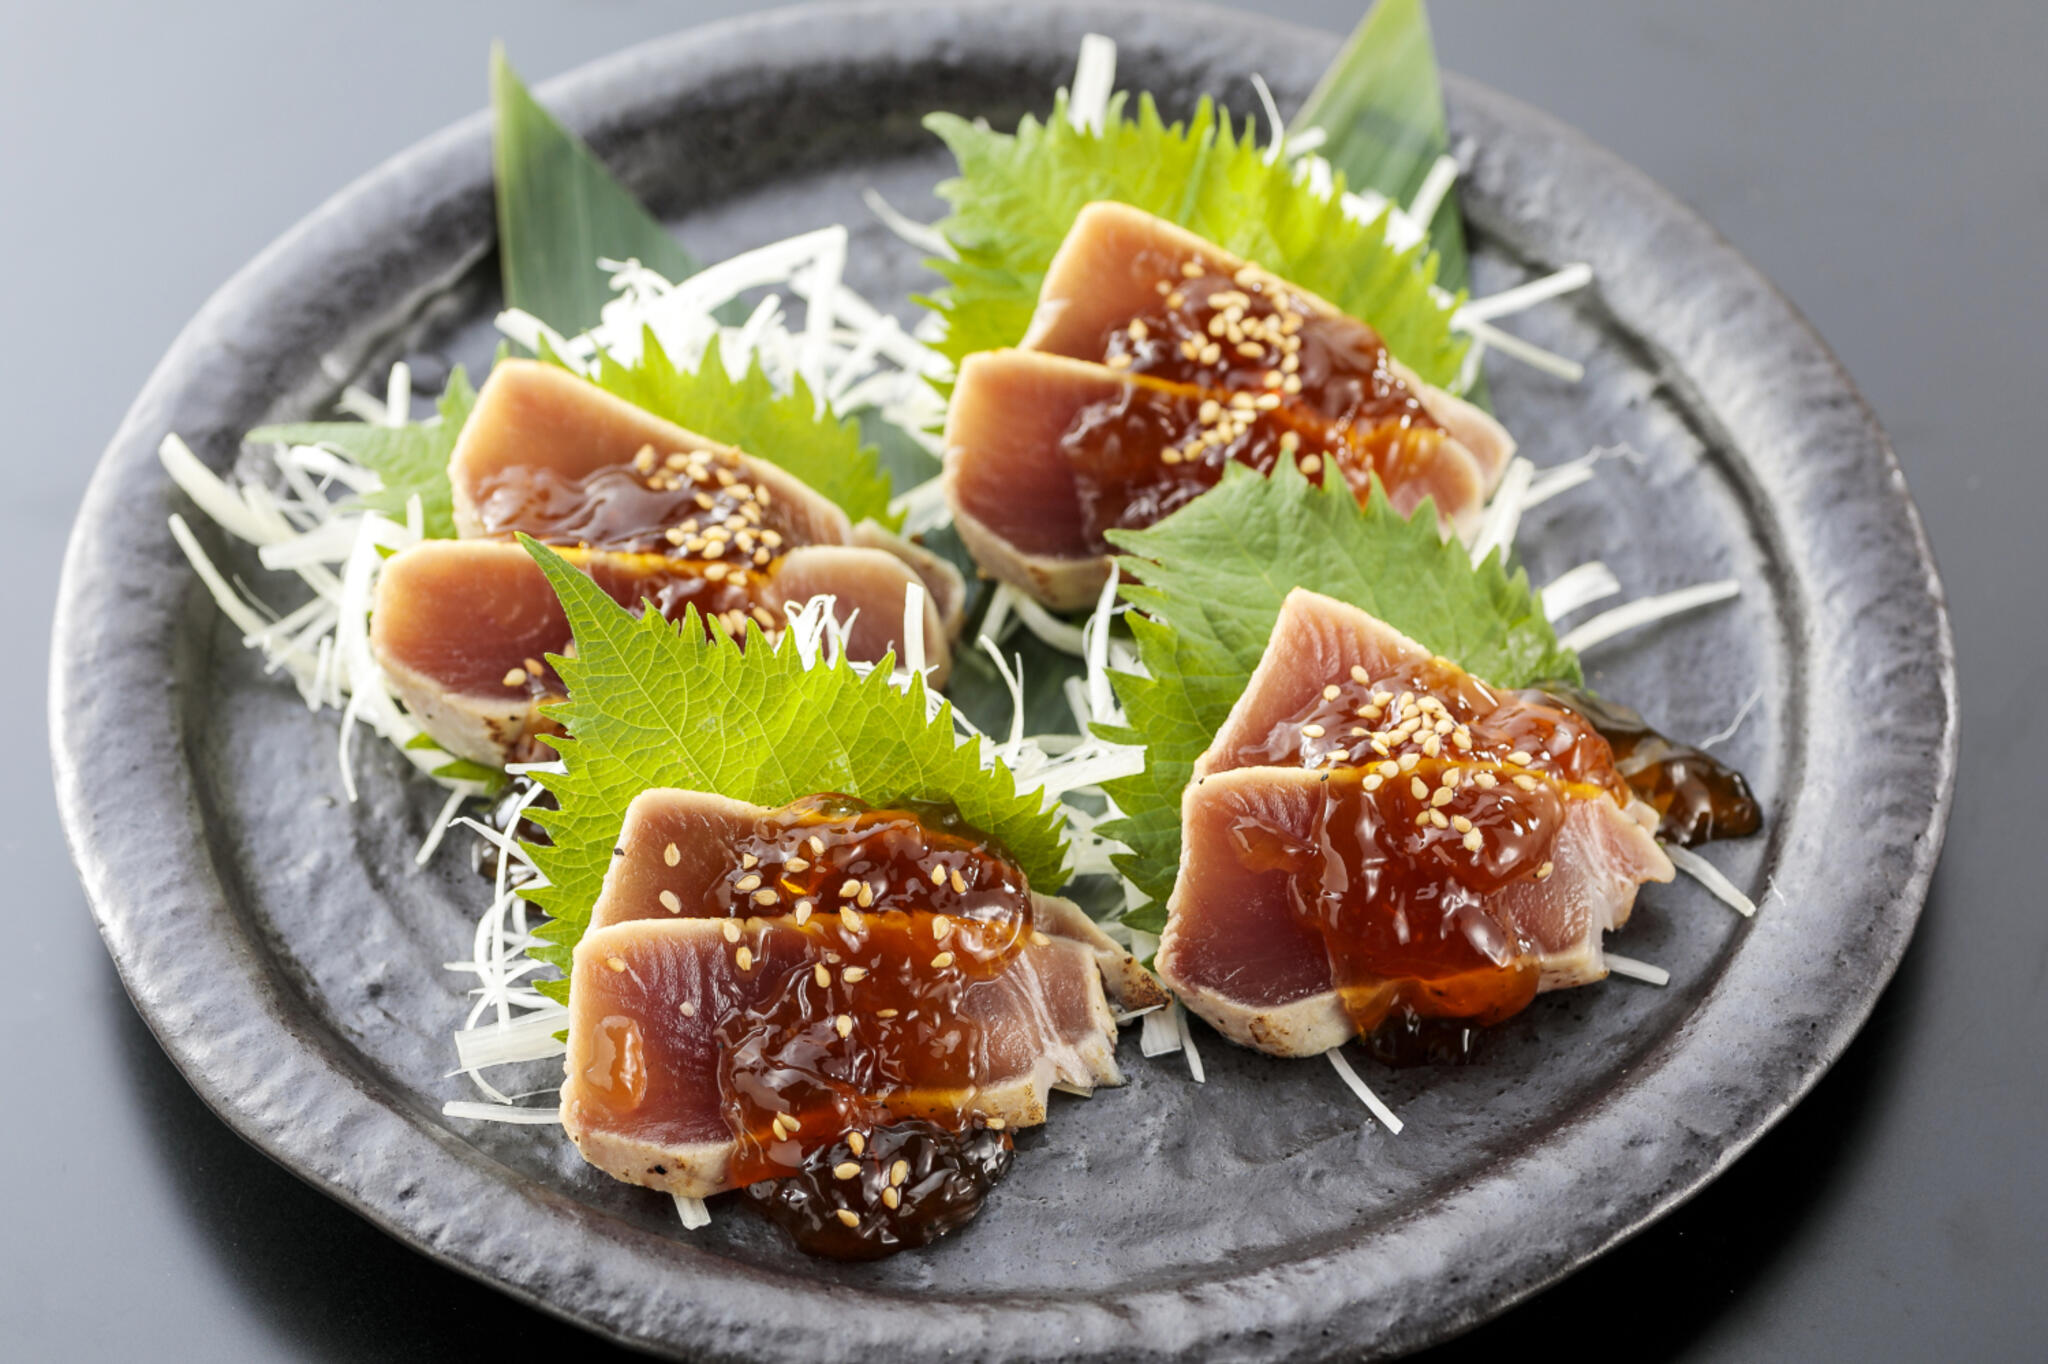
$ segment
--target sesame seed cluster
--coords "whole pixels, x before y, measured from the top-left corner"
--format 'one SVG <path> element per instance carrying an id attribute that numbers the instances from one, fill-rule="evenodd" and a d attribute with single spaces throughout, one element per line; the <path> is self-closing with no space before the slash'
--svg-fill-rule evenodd
<path id="1" fill-rule="evenodd" d="M 1626 802 L 1626 785 L 1613 773 L 1610 755 L 1595 731 L 1563 712 L 1496 692 L 1444 660 L 1435 659 L 1377 680 L 1355 664 L 1346 677 L 1327 683 L 1301 715 L 1278 727 L 1267 750 L 1287 754 L 1302 766 L 1354 772 L 1365 795 L 1406 796 L 1400 816 L 1418 827 L 1449 834 L 1467 854 L 1489 854 L 1495 865 L 1527 862 L 1527 874 L 1543 881 L 1555 870 L 1549 857 L 1529 858 L 1532 846 L 1550 842 L 1564 799 L 1611 796 Z"/>
<path id="2" fill-rule="evenodd" d="M 1361 492 L 1375 473 L 1390 486 L 1428 465 L 1442 430 L 1394 370 L 1383 345 L 1368 326 L 1315 305 L 1289 285 L 1252 265 L 1229 267 L 1198 257 L 1157 263 L 1156 305 L 1108 330 L 1098 362 L 1133 383 L 1123 402 L 1093 403 L 1076 415 L 1062 442 L 1075 466 L 1088 533 L 1099 538 L 1106 528 L 1147 526 L 1219 480 L 1231 461 L 1268 472 L 1285 456 L 1315 479 L 1336 468 Z"/>

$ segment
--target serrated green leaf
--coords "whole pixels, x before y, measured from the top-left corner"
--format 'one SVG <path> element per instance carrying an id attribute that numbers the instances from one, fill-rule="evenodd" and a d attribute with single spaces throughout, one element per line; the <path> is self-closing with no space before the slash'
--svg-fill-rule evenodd
<path id="1" fill-rule="evenodd" d="M 952 210 L 937 226 L 958 252 L 957 261 L 933 261 L 949 286 L 929 302 L 947 321 L 947 334 L 939 348 L 956 362 L 969 353 L 1016 344 L 1026 329 L 1047 266 L 1083 204 L 1102 199 L 1119 200 L 1158 214 L 1300 285 L 1375 327 L 1391 351 L 1429 382 L 1445 386 L 1456 379 L 1467 343 L 1448 327 L 1454 303 L 1434 297 L 1435 261 L 1420 246 L 1397 252 L 1385 240 L 1385 218 L 1363 225 L 1346 216 L 1336 198 L 1320 199 L 1297 184 L 1289 166 L 1267 164 L 1262 150 L 1206 97 L 1186 124 L 1166 125 L 1149 95 L 1139 96 L 1136 118 L 1125 118 L 1126 95 L 1114 96 L 1102 133 L 1075 129 L 1067 117 L 1064 95 L 1044 123 L 1027 116 L 1012 135 L 942 112 L 925 120 L 954 152 L 961 174 L 938 188 Z"/>
<path id="2" fill-rule="evenodd" d="M 891 684 L 888 659 L 865 677 L 846 664 L 805 668 L 790 635 L 772 645 L 751 625 L 743 648 L 722 636 L 706 641 L 693 609 L 678 628 L 654 612 L 633 616 L 557 554 L 521 536 L 560 598 L 575 636 L 574 657 L 549 657 L 567 685 L 568 699 L 549 708 L 569 733 L 555 743 L 567 771 L 538 777 L 561 808 L 529 811 L 552 841 L 528 850 L 549 884 L 532 895 L 552 918 L 538 932 L 550 945 L 534 954 L 566 971 L 570 950 L 586 928 L 629 803 L 643 790 L 663 786 L 708 791 L 773 807 L 818 792 L 839 792 L 880 804 L 916 799 L 951 803 L 966 821 L 1006 848 L 1036 887 L 1055 891 L 1065 880 L 1064 822 L 1034 794 L 1018 794 L 1007 768 L 982 768 L 978 743 L 957 744 L 949 704 L 929 721 L 921 678 L 903 692 Z"/>
<path id="3" fill-rule="evenodd" d="M 1433 164 L 1450 149 L 1437 61 L 1422 0 L 1378 0 L 1348 39 L 1292 121 L 1293 135 L 1320 126 L 1327 138 L 1317 150 L 1355 188 L 1369 188 L 1403 206 L 1412 202 Z M 1467 287 L 1469 264 L 1455 188 L 1443 200 L 1426 229 L 1438 259 L 1438 283 L 1449 291 Z"/>
<path id="4" fill-rule="evenodd" d="M 889 511 L 891 483 L 876 447 L 863 443 L 860 426 L 854 418 L 840 418 L 818 405 L 801 375 L 790 393 L 778 393 L 753 357 L 745 373 L 735 378 L 727 370 L 719 343 L 707 346 L 696 372 L 682 370 L 669 359 L 650 328 L 643 332 L 640 358 L 629 367 L 605 352 L 599 352 L 595 385 L 652 413 L 709 438 L 734 446 L 781 468 L 842 508 L 854 523 L 870 518 L 894 530 L 903 520 Z M 544 350 L 541 358 L 560 364 L 559 358 Z"/>
<path id="5" fill-rule="evenodd" d="M 1118 866 L 1159 907 L 1171 892 L 1180 856 L 1180 801 L 1195 760 L 1213 738 L 1261 660 L 1283 599 L 1300 586 L 1359 606 L 1489 682 L 1508 688 L 1580 677 L 1577 657 L 1559 644 L 1523 571 L 1506 572 L 1497 553 L 1475 567 L 1458 541 L 1441 539 L 1434 509 L 1427 501 L 1407 520 L 1394 511 L 1377 484 L 1362 506 L 1340 479 L 1314 485 L 1287 459 L 1268 477 L 1231 465 L 1218 487 L 1150 528 L 1108 533 L 1119 549 L 1137 654 L 1150 676 L 1111 674 L 1128 726 L 1102 728 L 1104 738 L 1147 746 L 1146 771 L 1105 784 L 1124 816 L 1102 830 L 1133 849 Z M 1141 927 L 1161 920 L 1155 915 L 1132 921 Z"/>
<path id="6" fill-rule="evenodd" d="M 599 258 L 635 259 L 674 282 L 697 272 L 697 262 L 614 176 L 587 146 L 541 107 L 511 68 L 501 46 L 494 46 L 491 64 L 494 169 L 503 291 L 507 306 L 525 310 L 566 336 L 594 327 L 613 292 L 596 263 Z"/>
<path id="7" fill-rule="evenodd" d="M 378 511 L 402 522 L 410 498 L 417 495 L 422 503 L 424 534 L 429 538 L 453 538 L 452 494 L 446 471 L 450 453 L 477 399 L 463 367 L 455 366 L 438 402 L 438 416 L 392 428 L 358 421 L 286 424 L 260 428 L 247 434 L 250 441 L 325 446 L 376 472 L 384 486 L 378 491 L 361 494 L 344 505 Z"/>

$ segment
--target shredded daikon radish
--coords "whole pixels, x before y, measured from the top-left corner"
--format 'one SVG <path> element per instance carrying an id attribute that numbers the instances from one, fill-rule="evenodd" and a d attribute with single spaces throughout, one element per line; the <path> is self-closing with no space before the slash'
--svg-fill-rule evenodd
<path id="1" fill-rule="evenodd" d="M 550 1004 L 507 1023 L 495 1023 L 458 1031 L 454 1036 L 460 1069 L 467 1071 L 502 1065 L 543 1059 L 562 1054 L 566 1045 L 553 1036 L 567 1027 L 568 1011 L 559 1005 Z M 473 963 L 461 963 L 458 968 L 469 969 Z"/>
<path id="2" fill-rule="evenodd" d="M 1109 101 L 1114 91 L 1118 49 L 1113 39 L 1101 34 L 1091 33 L 1083 36 L 1068 102 L 1068 117 L 1074 129 L 1099 135 L 1104 131 Z"/>
<path id="3" fill-rule="evenodd" d="M 1483 298 L 1469 300 L 1460 307 L 1454 318 L 1454 326 L 1461 320 L 1487 322 L 1519 312 L 1590 284 L 1594 277 L 1591 265 L 1583 263 L 1574 263 L 1549 274 Z"/>
<path id="4" fill-rule="evenodd" d="M 1425 227 L 1431 222 L 1452 188 L 1459 173 L 1459 165 L 1454 157 L 1444 153 L 1436 159 L 1404 211 L 1411 220 Z"/>
<path id="5" fill-rule="evenodd" d="M 1637 600 L 1605 612 L 1577 626 L 1558 641 L 1563 648 L 1580 653 L 1623 633 L 1687 611 L 1733 598 L 1740 594 L 1740 583 L 1733 579 L 1723 579 Z"/>
<path id="6" fill-rule="evenodd" d="M 1703 750 L 1726 741 L 1739 731 L 1753 709 L 1761 699 L 1764 691 L 1762 684 L 1758 684 L 1750 693 L 1728 724 L 1714 735 L 1700 741 L 1698 745 Z"/>
<path id="7" fill-rule="evenodd" d="M 915 220 L 895 208 L 874 187 L 863 189 L 862 198 L 867 207 L 890 232 L 922 251 L 949 261 L 958 259 L 956 250 L 935 227 Z"/>
<path id="8" fill-rule="evenodd" d="M 1546 618 L 1554 622 L 1594 602 L 1618 593 L 1622 588 L 1619 580 L 1603 561 L 1595 560 L 1579 565 L 1558 576 L 1539 591 Z"/>
<path id="9" fill-rule="evenodd" d="M 1454 322 L 1458 329 L 1484 341 L 1487 346 L 1533 367 L 1573 383 L 1582 381 L 1585 367 L 1579 362 L 1556 354 L 1481 320 L 1466 317 L 1462 322 Z"/>
<path id="10" fill-rule="evenodd" d="M 672 1195 L 673 1200 L 682 1225 L 685 1230 L 695 1231 L 709 1225 L 713 1219 L 705 1200 L 678 1195 Z"/>
<path id="11" fill-rule="evenodd" d="M 1083 630 L 1059 619 L 1032 598 L 1017 592 L 1007 584 L 1001 584 L 995 590 L 998 597 L 1004 600 L 1008 611 L 1013 612 L 1032 634 L 1053 648 L 1076 657 L 1085 657 L 1087 644 Z"/>
<path id="12" fill-rule="evenodd" d="M 1666 843 L 1662 845 L 1676 868 L 1692 877 L 1713 895 L 1746 917 L 1755 917 L 1756 904 L 1710 862 L 1694 851 L 1679 845 Z"/>
<path id="13" fill-rule="evenodd" d="M 1186 1010 L 1179 1000 L 1172 1000 L 1167 1011 L 1171 1018 L 1192 1078 L 1197 1083 L 1206 1083 L 1205 1071 L 1201 1058 L 1192 1038 Z"/>
<path id="14" fill-rule="evenodd" d="M 1612 974 L 1660 987 L 1668 985 L 1671 975 L 1666 969 L 1629 957 L 1609 952 L 1604 954 L 1606 966 Z"/>
<path id="15" fill-rule="evenodd" d="M 1403 1123 L 1393 1112 L 1366 1084 L 1352 1067 L 1339 1046 L 1328 1050 L 1324 1054 L 1347 1087 L 1360 1099 L 1376 1119 L 1394 1136 L 1402 1131 Z"/>
<path id="16" fill-rule="evenodd" d="M 1171 1054 L 1181 1050 L 1183 1043 L 1170 1009 L 1145 1015 L 1141 1028 L 1140 1045 L 1142 1054 L 1148 1058 Z"/>
<path id="17" fill-rule="evenodd" d="M 1524 498 L 1535 474 L 1535 466 L 1528 460 L 1518 457 L 1511 459 L 1469 549 L 1470 559 L 1476 566 L 1490 553 L 1499 552 L 1504 563 L 1518 531 Z"/>

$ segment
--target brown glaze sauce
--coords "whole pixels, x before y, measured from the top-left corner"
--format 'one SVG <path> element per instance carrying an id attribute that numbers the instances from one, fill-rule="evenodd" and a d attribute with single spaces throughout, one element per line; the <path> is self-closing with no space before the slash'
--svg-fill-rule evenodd
<path id="1" fill-rule="evenodd" d="M 1672 741 L 1649 726 L 1640 714 L 1627 707 L 1565 684 L 1551 684 L 1520 695 L 1574 712 L 1598 730 L 1613 749 L 1616 767 L 1637 796 L 1659 812 L 1658 836 L 1665 841 L 1689 847 L 1719 838 L 1740 837 L 1756 833 L 1762 824 L 1762 812 L 1742 774 L 1700 748 Z"/>
<path id="2" fill-rule="evenodd" d="M 730 1173 L 813 1253 L 866 1258 L 923 1243 L 968 1219 L 1009 1162 L 987 1149 L 1003 1124 L 974 1109 L 981 1081 L 989 1072 L 985 1039 L 958 1006 L 967 984 L 999 975 L 1035 934 L 1027 885 L 1020 868 L 950 812 L 931 808 L 877 810 L 844 796 L 809 797 L 763 818 L 754 836 L 734 848 L 736 863 L 708 911 L 734 917 L 785 916 L 814 939 L 817 951 L 750 1004 L 720 1000 L 721 1091 L 737 1147 Z M 821 1167 L 818 1151 L 845 1151 Z M 820 1168 L 832 1177 L 821 1194 Z"/>
<path id="3" fill-rule="evenodd" d="M 1009 1133 L 975 1123 L 956 1131 L 925 1119 L 904 1119 L 870 1130 L 856 1152 L 845 1137 L 808 1152 L 797 1172 L 747 1185 L 744 1194 L 810 1253 L 841 1260 L 872 1260 L 927 1244 L 967 1223 L 979 1212 L 990 1190 L 1008 1173 L 1015 1155 Z M 839 1176 L 849 1163 L 858 1169 L 850 1179 Z"/>
<path id="4" fill-rule="evenodd" d="M 1414 478 L 1433 456 L 1444 434 L 1413 392 L 1393 371 L 1387 350 L 1373 329 L 1351 318 L 1328 315 L 1272 277 L 1247 267 L 1234 277 L 1214 272 L 1199 261 L 1161 261 L 1157 304 L 1104 335 L 1099 360 L 1137 380 L 1115 398 L 1087 406 L 1069 427 L 1062 443 L 1075 471 L 1086 533 L 1099 546 L 1107 529 L 1146 527 L 1216 484 L 1231 460 L 1268 473 L 1283 454 L 1292 454 L 1317 482 L 1333 462 L 1361 498 L 1375 472 L 1391 488 Z"/>
<path id="5" fill-rule="evenodd" d="M 1555 870 L 1549 856 L 1570 798 L 1628 799 L 1605 739 L 1571 713 L 1496 690 L 1442 660 L 1430 659 L 1368 680 L 1362 670 L 1331 684 L 1300 713 L 1276 725 L 1263 743 L 1237 755 L 1239 762 L 1329 769 L 1321 809 L 1309 839 L 1247 819 L 1235 831 L 1242 863 L 1251 870 L 1286 870 L 1295 912 L 1323 937 L 1339 996 L 1374 1054 L 1391 1064 L 1464 1061 L 1472 1057 L 1476 1030 L 1526 1008 L 1536 993 L 1540 970 L 1533 946 L 1488 908 L 1487 899 L 1519 879 L 1546 880 Z"/>
<path id="6" fill-rule="evenodd" d="M 620 604 L 636 610 L 650 600 L 665 618 L 678 621 L 694 606 L 710 630 L 742 638 L 749 619 L 773 636 L 784 624 L 769 584 L 782 556 L 801 542 L 766 483 L 746 481 L 742 458 L 730 451 L 690 451 L 660 456 L 650 444 L 632 462 L 606 466 L 576 478 L 542 466 L 514 465 L 483 476 L 476 491 L 477 514 L 485 535 L 526 534 L 561 549 Z M 559 621 L 560 642 L 531 650 L 516 678 L 506 670 L 501 685 L 536 698 L 561 696 L 565 690 L 542 656 L 567 644 L 567 621 Z"/>
<path id="7" fill-rule="evenodd" d="M 744 462 L 732 451 L 690 451 L 659 455 L 650 444 L 632 462 L 605 466 L 576 478 L 542 466 L 516 465 L 497 470 L 480 479 L 474 499 L 484 534 L 501 536 L 518 530 L 549 544 L 765 568 L 788 547 L 792 532 L 767 485 L 746 480 Z"/>

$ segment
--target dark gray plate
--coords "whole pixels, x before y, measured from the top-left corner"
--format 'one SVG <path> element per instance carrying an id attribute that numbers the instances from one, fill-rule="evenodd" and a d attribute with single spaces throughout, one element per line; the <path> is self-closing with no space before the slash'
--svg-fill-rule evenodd
<path id="1" fill-rule="evenodd" d="M 1768 834 L 1711 855 L 1766 905 L 1745 923 L 1689 884 L 1651 888 L 1617 949 L 1671 968 L 1668 990 L 1616 982 L 1538 1001 L 1473 1069 L 1370 1075 L 1410 1127 L 1388 1138 L 1320 1063 L 1278 1063 L 1201 1033 L 1209 1083 L 1125 1047 L 1129 1088 L 1060 1106 L 976 1226 L 932 1251 L 853 1268 L 806 1260 L 742 1210 L 685 1236 L 666 1201 L 592 1174 L 554 1133 L 442 1120 L 462 982 L 438 964 L 465 952 L 479 888 L 453 853 L 415 874 L 409 857 L 437 799 L 374 744 L 363 745 L 361 802 L 339 800 L 333 725 L 259 670 L 191 577 L 164 527 L 179 503 L 153 456 L 170 430 L 222 467 L 252 425 L 324 411 L 340 377 L 409 352 L 479 356 L 494 298 L 487 126 L 474 118 L 390 162 L 333 200 L 228 283 L 181 336 L 130 412 L 91 485 L 65 567 L 52 685 L 58 789 L 75 855 L 108 946 L 141 1012 L 199 1092 L 238 1132 L 310 1181 L 424 1252 L 613 1337 L 660 1351 L 716 1359 L 1348 1357 L 1407 1349 L 1466 1328 L 1619 1242 L 1711 1179 L 1808 1089 L 1860 1025 L 1907 942 L 1940 844 L 1955 756 L 1955 676 L 1940 587 L 1890 449 L 1844 375 L 1783 298 L 1663 190 L 1554 122 L 1484 89 L 1452 81 L 1453 124 L 1476 148 L 1465 191 L 1482 291 L 1577 258 L 1598 268 L 1598 288 L 1514 325 L 1590 366 L 1581 386 L 1496 367 L 1496 404 L 1540 464 L 1609 444 L 1640 452 L 1532 517 L 1521 542 L 1537 581 L 1597 554 L 1638 594 L 1734 574 L 1741 600 L 1596 650 L 1592 679 L 1683 737 L 1718 730 L 1759 684 L 1763 702 L 1727 747 L 1769 803 Z M 1204 89 L 1247 108 L 1252 70 L 1297 101 L 1333 51 L 1335 39 L 1242 16 L 1145 6 L 887 7 L 782 13 L 634 49 L 545 91 L 706 258 L 832 220 L 855 226 L 857 285 L 891 299 L 924 282 L 913 257 L 873 227 L 856 196 L 869 183 L 925 217 L 945 162 L 916 120 L 938 106 L 1004 121 L 1045 105 L 1088 27 L 1121 40 L 1124 80 L 1183 110 Z M 254 557 L 208 544 L 253 582 Z"/>

